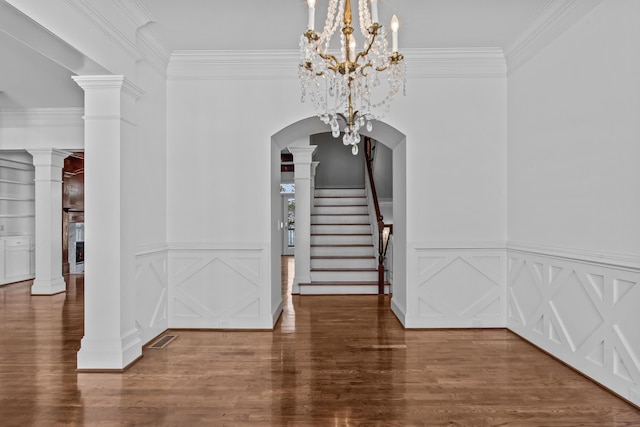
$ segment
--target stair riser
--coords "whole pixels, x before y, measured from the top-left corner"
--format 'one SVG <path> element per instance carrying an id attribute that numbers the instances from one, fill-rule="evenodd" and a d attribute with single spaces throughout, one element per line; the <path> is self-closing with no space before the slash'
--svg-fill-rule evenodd
<path id="1" fill-rule="evenodd" d="M 320 198 L 316 197 L 314 200 L 314 205 L 317 206 L 337 205 L 341 206 L 364 205 L 367 203 L 366 198 L 362 197 L 335 197 L 337 198 L 329 197 L 324 197 Z"/>
<path id="2" fill-rule="evenodd" d="M 369 215 L 311 215 L 311 223 L 315 225 L 316 224 L 369 224 Z"/>
<path id="3" fill-rule="evenodd" d="M 366 282 L 377 281 L 378 276 L 377 271 L 370 272 L 362 271 L 311 271 L 310 276 L 312 281 L 323 282 Z"/>
<path id="4" fill-rule="evenodd" d="M 345 247 L 327 246 L 311 246 L 311 256 L 338 256 L 336 257 L 345 256 L 372 256 L 374 251 L 372 246 L 349 246 Z"/>
<path id="5" fill-rule="evenodd" d="M 311 235 L 311 244 L 314 245 L 328 244 L 347 245 L 372 244 L 372 239 L 371 235 Z"/>
<path id="6" fill-rule="evenodd" d="M 304 285 L 300 284 L 300 294 L 303 295 L 373 295 L 378 294 L 378 289 L 377 285 L 358 286 L 352 285 Z M 385 288 L 385 294 L 389 294 L 389 287 L 388 284 Z"/>
<path id="7" fill-rule="evenodd" d="M 314 234 L 367 234 L 371 233 L 371 229 L 370 225 L 366 224 L 360 225 L 311 225 L 311 233 Z"/>
<path id="8" fill-rule="evenodd" d="M 367 206 L 315 206 L 312 210 L 313 213 L 318 214 L 368 214 L 368 210 Z"/>
<path id="9" fill-rule="evenodd" d="M 354 197 L 362 197 L 366 195 L 364 189 L 315 189 L 315 196 L 326 197 L 337 197 L 341 196 Z"/>
<path id="10" fill-rule="evenodd" d="M 377 261 L 373 258 L 360 258 L 356 259 L 342 258 L 337 258 L 333 259 L 311 259 L 311 269 L 320 268 L 349 268 L 353 269 L 372 268 L 377 268 Z"/>

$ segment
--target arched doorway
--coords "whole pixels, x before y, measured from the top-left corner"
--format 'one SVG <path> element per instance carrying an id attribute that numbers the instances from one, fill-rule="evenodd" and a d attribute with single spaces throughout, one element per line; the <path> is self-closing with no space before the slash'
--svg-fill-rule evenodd
<path id="1" fill-rule="evenodd" d="M 406 175 L 406 135 L 384 122 L 375 122 L 371 132 L 363 131 L 362 136 L 369 136 L 385 145 L 393 151 L 393 201 L 392 205 L 394 221 L 394 254 L 393 259 L 394 281 L 393 295 L 391 303 L 393 311 L 397 314 L 405 312 L 406 302 L 406 272 L 407 268 L 406 259 Z M 308 145 L 310 136 L 319 133 L 327 132 L 331 129 L 315 117 L 310 117 L 291 124 L 272 135 L 270 155 L 271 169 L 270 187 L 271 191 L 271 245 L 270 249 L 272 313 L 280 312 L 282 305 L 280 293 L 281 268 L 280 263 L 281 243 L 281 230 L 280 226 L 281 216 L 280 173 L 281 151 L 285 148 L 294 145 Z M 347 150 L 344 155 L 352 155 Z"/>

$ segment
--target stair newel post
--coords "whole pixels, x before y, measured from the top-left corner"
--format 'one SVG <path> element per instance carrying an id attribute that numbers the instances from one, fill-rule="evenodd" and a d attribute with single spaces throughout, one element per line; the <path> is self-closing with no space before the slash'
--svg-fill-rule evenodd
<path id="1" fill-rule="evenodd" d="M 379 216 L 378 219 L 378 290 L 379 294 L 384 294 L 384 245 L 383 236 L 384 224 L 382 216 Z"/>

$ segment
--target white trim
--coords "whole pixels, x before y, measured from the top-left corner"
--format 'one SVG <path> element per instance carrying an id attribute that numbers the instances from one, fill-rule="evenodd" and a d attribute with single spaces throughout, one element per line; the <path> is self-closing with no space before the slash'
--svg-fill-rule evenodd
<path id="1" fill-rule="evenodd" d="M 137 258 L 141 257 L 152 256 L 163 253 L 168 251 L 168 246 L 165 244 L 151 244 L 147 245 L 143 245 L 136 248 L 136 252 L 135 257 Z"/>
<path id="2" fill-rule="evenodd" d="M 81 107 L 71 107 L 69 108 L 42 108 L 0 109 L 0 128 L 8 128 L 15 127 L 19 128 L 28 127 L 83 127 L 84 125 L 82 118 L 85 109 Z"/>
<path id="3" fill-rule="evenodd" d="M 507 250 L 527 253 L 537 255 L 563 259 L 578 262 L 582 262 L 636 271 L 640 270 L 640 255 L 595 251 L 580 249 L 542 245 L 528 243 L 508 241 L 507 246 Z"/>
<path id="4" fill-rule="evenodd" d="M 407 49 L 402 52 L 407 63 L 407 78 L 488 78 L 496 78 L 505 77 L 507 73 L 506 61 L 502 49 L 498 47 L 486 47 L 484 48 L 449 48 L 437 49 L 433 48 Z"/>
<path id="5" fill-rule="evenodd" d="M 603 1 L 601 0 L 547 0 L 532 20 L 526 30 L 511 44 L 505 50 L 505 55 L 508 67 L 508 74 L 512 73 L 535 56 L 579 20 Z"/>
<path id="6" fill-rule="evenodd" d="M 185 251 L 204 250 L 208 251 L 212 250 L 233 251 L 237 251 L 258 252 L 266 250 L 271 245 L 262 243 L 221 242 L 170 242 L 166 245 L 169 251 Z"/>
<path id="7" fill-rule="evenodd" d="M 229 79 L 242 80 L 297 79 L 299 64 L 299 52 L 295 50 L 272 50 L 218 51 L 196 50 L 181 50 L 172 52 L 167 71 L 168 80 L 204 80 Z M 483 77 L 506 77 L 507 68 L 502 48 L 484 48 L 422 49 L 407 49 L 403 54 L 407 63 L 407 77 L 416 78 Z"/>
<path id="8" fill-rule="evenodd" d="M 476 250 L 480 249 L 497 250 L 504 250 L 507 242 L 500 240 L 494 241 L 438 241 L 416 242 L 409 242 L 411 248 L 417 251 L 439 249 L 451 249 L 458 250 L 471 249 Z"/>
<path id="9" fill-rule="evenodd" d="M 231 79 L 278 79 L 287 78 L 296 79 L 299 62 L 299 55 L 297 51 L 289 50 L 275 50 L 219 51 L 196 50 L 182 50 L 172 52 L 167 70 L 168 80 Z"/>
<path id="10" fill-rule="evenodd" d="M 403 326 L 403 328 L 406 324 L 406 310 L 402 309 L 393 297 L 391 300 L 391 309 L 392 311 L 398 319 Z"/>
<path id="11" fill-rule="evenodd" d="M 75 9 L 85 20 L 88 23 L 101 32 L 112 42 L 123 51 L 131 58 L 135 60 L 139 60 L 144 56 L 141 50 L 121 31 L 112 24 L 109 19 L 104 16 L 93 6 L 86 0 L 63 0 L 69 5 Z"/>
<path id="12" fill-rule="evenodd" d="M 282 299 L 276 308 L 276 309 L 272 314 L 272 324 L 274 328 L 281 315 L 283 312 L 283 303 Z"/>

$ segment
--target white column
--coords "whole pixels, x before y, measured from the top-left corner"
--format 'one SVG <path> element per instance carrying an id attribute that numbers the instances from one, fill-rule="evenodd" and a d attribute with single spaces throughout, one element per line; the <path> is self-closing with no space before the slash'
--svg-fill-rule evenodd
<path id="1" fill-rule="evenodd" d="M 292 293 L 299 293 L 299 283 L 311 283 L 310 270 L 310 225 L 311 203 L 311 172 L 312 156 L 318 146 L 304 146 L 302 147 L 289 147 L 289 151 L 294 155 L 294 162 L 295 196 L 296 201 L 295 216 L 295 247 L 294 251 L 295 265 L 295 274 L 293 284 Z"/>
<path id="2" fill-rule="evenodd" d="M 62 276 L 62 170 L 64 166 L 64 159 L 71 153 L 54 149 L 35 149 L 27 151 L 33 156 L 33 162 L 35 169 L 35 279 L 31 289 L 32 295 L 51 295 L 66 291 L 66 284 Z"/>
<path id="3" fill-rule="evenodd" d="M 84 334 L 77 359 L 78 370 L 123 370 L 142 356 L 142 346 L 135 320 L 135 249 L 133 216 L 131 212 L 134 200 L 136 126 L 135 121 L 136 100 L 143 94 L 140 90 L 121 76 L 79 76 L 73 78 L 85 93 L 85 294 Z"/>

